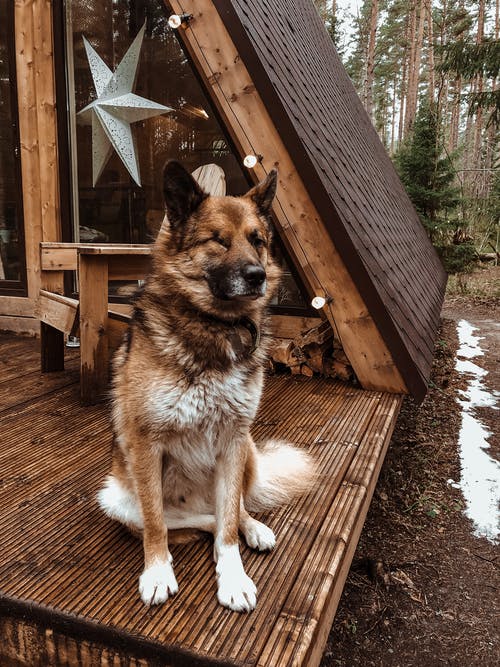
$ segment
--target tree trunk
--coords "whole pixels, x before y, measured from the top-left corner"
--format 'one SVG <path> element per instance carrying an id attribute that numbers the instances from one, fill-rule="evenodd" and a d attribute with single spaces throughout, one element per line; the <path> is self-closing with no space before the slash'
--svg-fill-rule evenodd
<path id="1" fill-rule="evenodd" d="M 497 129 L 494 123 L 491 122 L 487 130 L 487 143 L 484 167 L 488 169 L 492 169 L 495 163 L 496 154 L 495 153 L 500 148 L 497 136 Z M 495 16 L 494 39 L 498 41 L 500 36 L 500 0 L 496 0 L 495 7 Z M 493 77 L 491 89 L 494 92 L 498 90 L 498 82 L 496 77 Z M 488 184 L 488 194 L 490 190 L 493 175 L 490 171 L 490 176 Z"/>
<path id="2" fill-rule="evenodd" d="M 367 53 L 367 58 L 366 73 L 364 89 L 364 105 L 367 112 L 372 120 L 373 122 L 373 87 L 374 79 L 375 57 L 376 38 L 378 17 L 378 0 L 372 0 L 371 6 L 370 23 L 369 37 Z"/>
<path id="3" fill-rule="evenodd" d="M 434 36 L 432 10 L 432 0 L 426 0 L 425 5 L 427 25 L 428 51 L 428 94 L 431 107 L 434 105 L 435 97 L 435 70 L 434 47 Z"/>
<path id="4" fill-rule="evenodd" d="M 404 45 L 405 43 L 403 58 L 400 89 L 400 103 L 398 129 L 398 145 L 401 145 L 404 137 L 404 120 L 407 101 L 408 81 L 408 74 L 409 52 L 408 48 L 411 23 L 411 15 L 407 15 L 405 22 L 404 39 Z"/>
<path id="5" fill-rule="evenodd" d="M 479 170 L 481 167 L 481 151 L 483 139 L 483 112 L 482 108 L 478 108 L 476 114 L 472 142 L 472 168 Z M 479 5 L 476 41 L 478 45 L 482 43 L 484 39 L 485 5 L 485 0 L 480 0 Z M 474 191 L 477 196 L 485 196 L 484 185 L 486 181 L 482 172 L 476 171 L 474 181 Z M 481 73 L 476 76 L 475 88 L 476 92 L 480 94 L 484 89 L 484 79 Z"/>
<path id="6" fill-rule="evenodd" d="M 453 86 L 453 98 L 451 108 L 450 130 L 448 140 L 448 151 L 451 153 L 457 149 L 458 145 L 459 132 L 460 110 L 462 90 L 462 79 L 460 76 L 455 78 Z"/>
<path id="7" fill-rule="evenodd" d="M 425 0 L 419 0 L 417 13 L 417 4 L 414 5 L 414 18 L 413 23 L 416 30 L 416 35 L 413 35 L 412 42 L 412 57 L 410 63 L 410 72 L 409 81 L 408 100 L 405 118 L 405 134 L 411 131 L 416 113 L 418 97 L 418 91 L 420 79 L 420 67 L 425 17 Z"/>
<path id="8" fill-rule="evenodd" d="M 390 153 L 391 157 L 394 155 L 395 149 L 395 141 L 396 119 L 396 112 L 397 90 L 397 81 L 396 76 L 393 81 L 392 96 L 392 103 L 391 126 Z"/>

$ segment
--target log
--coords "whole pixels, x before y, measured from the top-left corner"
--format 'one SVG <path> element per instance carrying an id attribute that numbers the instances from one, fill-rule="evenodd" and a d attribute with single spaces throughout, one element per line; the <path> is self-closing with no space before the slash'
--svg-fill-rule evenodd
<path id="1" fill-rule="evenodd" d="M 309 364 L 301 364 L 300 369 L 301 374 L 307 377 L 313 377 L 314 375 L 314 371 L 307 365 Z"/>
<path id="2" fill-rule="evenodd" d="M 289 366 L 296 363 L 296 359 L 292 357 L 293 344 L 291 340 L 287 339 L 281 339 L 276 341 L 273 345 L 271 352 L 271 356 L 273 363 L 277 363 L 282 364 Z"/>
<path id="3" fill-rule="evenodd" d="M 333 331 L 329 321 L 324 321 L 318 325 L 301 334 L 294 339 L 294 342 L 297 347 L 303 348 L 314 343 L 320 345 L 331 340 L 333 337 Z"/>

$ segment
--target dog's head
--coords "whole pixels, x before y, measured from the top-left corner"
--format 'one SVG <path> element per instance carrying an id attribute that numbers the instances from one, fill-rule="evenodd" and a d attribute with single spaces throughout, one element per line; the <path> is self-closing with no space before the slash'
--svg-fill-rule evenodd
<path id="1" fill-rule="evenodd" d="M 239 316 L 259 308 L 269 300 L 277 284 L 280 272 L 270 255 L 271 233 L 269 215 L 277 184 L 277 172 L 273 170 L 264 180 L 242 197 L 217 197 L 207 195 L 179 162 L 171 161 L 164 168 L 164 195 L 168 224 L 163 225 L 157 245 L 156 270 L 168 278 L 169 287 L 175 282 L 175 288 L 197 308 L 213 314 Z"/>

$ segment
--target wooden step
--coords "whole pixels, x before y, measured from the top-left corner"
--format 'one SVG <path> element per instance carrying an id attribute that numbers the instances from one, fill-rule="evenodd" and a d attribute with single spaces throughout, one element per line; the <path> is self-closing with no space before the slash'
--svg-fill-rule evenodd
<path id="1" fill-rule="evenodd" d="M 16 392 L 16 379 L 0 377 L 0 395 L 12 386 L 7 407 L 3 410 L 0 434 L 0 533 L 2 540 L 0 562 L 0 665 L 58 666 L 249 665 L 261 666 L 318 665 L 400 406 L 400 396 L 360 390 L 334 381 L 285 376 L 268 378 L 264 398 L 253 431 L 256 440 L 272 437 L 285 438 L 310 450 L 320 462 L 321 478 L 312 493 L 290 506 L 260 516 L 277 534 L 277 546 L 271 554 L 259 554 L 242 545 L 242 561 L 258 588 L 257 609 L 246 616 L 231 612 L 217 604 L 211 537 L 172 546 L 179 594 L 160 607 L 146 609 L 139 599 L 136 583 L 142 567 L 142 544 L 99 512 L 94 496 L 109 466 L 111 437 L 106 406 L 81 407 L 77 381 L 59 387 L 50 384 L 45 394 L 35 380 L 35 341 L 26 339 L 23 347 L 28 369 L 15 365 L 23 379 L 22 390 Z M 33 397 L 27 400 L 30 390 L 25 380 L 33 377 Z M 0 356 L 4 349 L 0 335 Z"/>

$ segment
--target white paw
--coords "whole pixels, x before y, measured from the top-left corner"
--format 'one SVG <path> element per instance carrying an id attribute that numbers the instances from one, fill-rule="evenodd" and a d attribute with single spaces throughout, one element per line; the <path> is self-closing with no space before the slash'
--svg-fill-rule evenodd
<path id="1" fill-rule="evenodd" d="M 175 595 L 178 590 L 178 586 L 171 562 L 167 560 L 155 564 L 144 570 L 139 579 L 139 590 L 142 601 L 147 605 L 161 604 L 167 600 L 169 596 Z"/>
<path id="2" fill-rule="evenodd" d="M 217 549 L 218 554 L 216 570 L 218 587 L 217 596 L 220 604 L 234 611 L 244 612 L 248 612 L 254 609 L 256 605 L 256 587 L 252 580 L 248 577 L 244 571 L 237 544 L 228 547 L 224 546 Z"/>
<path id="3" fill-rule="evenodd" d="M 248 612 L 253 610 L 256 605 L 256 595 L 257 591 L 255 585 L 250 577 L 242 570 L 236 577 L 223 576 L 219 576 L 217 596 L 220 604 L 234 611 L 243 612 Z"/>
<path id="4" fill-rule="evenodd" d="M 269 551 L 273 549 L 276 543 L 276 539 L 272 530 L 264 524 L 252 518 L 251 520 L 247 522 L 243 529 L 245 539 L 249 547 L 262 551 Z"/>

